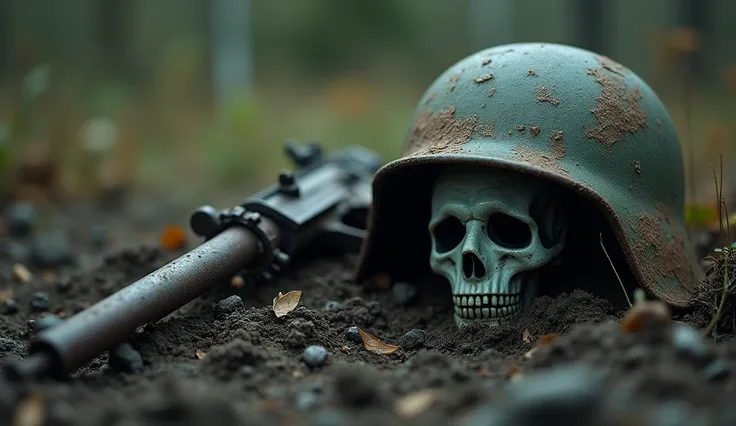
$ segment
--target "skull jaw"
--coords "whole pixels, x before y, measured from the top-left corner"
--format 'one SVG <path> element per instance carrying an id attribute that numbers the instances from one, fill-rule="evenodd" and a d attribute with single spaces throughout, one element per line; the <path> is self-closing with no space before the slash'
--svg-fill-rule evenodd
<path id="1" fill-rule="evenodd" d="M 489 327 L 496 327 L 517 319 L 532 303 L 538 292 L 538 271 L 524 271 L 514 275 L 508 284 L 492 286 L 490 282 L 482 283 L 455 282 L 452 286 L 453 300 L 455 308 L 454 320 L 458 328 L 477 323 L 484 324 Z M 481 302 L 480 306 L 475 302 L 478 298 Z M 469 300 L 473 297 L 472 306 Z"/>

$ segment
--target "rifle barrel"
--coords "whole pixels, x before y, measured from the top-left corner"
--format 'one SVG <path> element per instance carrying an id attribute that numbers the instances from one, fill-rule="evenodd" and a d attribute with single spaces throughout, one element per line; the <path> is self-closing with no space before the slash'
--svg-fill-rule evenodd
<path id="1" fill-rule="evenodd" d="M 139 326 L 161 319 L 249 266 L 261 253 L 258 239 L 252 232 L 243 227 L 230 227 L 196 248 L 60 324 L 39 334 L 29 347 L 30 356 L 17 362 L 8 362 L 5 367 L 5 375 L 10 379 L 19 380 L 24 378 L 48 375 L 58 378 L 65 377 L 96 357 L 129 338 Z M 278 229 L 274 223 L 264 218 L 260 226 L 278 247 Z"/>

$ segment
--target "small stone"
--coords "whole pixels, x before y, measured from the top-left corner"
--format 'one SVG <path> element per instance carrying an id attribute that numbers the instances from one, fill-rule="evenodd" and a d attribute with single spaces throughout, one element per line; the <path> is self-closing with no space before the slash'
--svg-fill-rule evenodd
<path id="1" fill-rule="evenodd" d="M 358 327 L 354 326 L 350 327 L 346 330 L 346 339 L 349 341 L 357 343 L 362 343 L 362 338 L 358 330 Z"/>
<path id="2" fill-rule="evenodd" d="M 27 245 L 17 241 L 9 240 L 5 240 L 3 243 L 3 251 L 5 254 L 11 261 L 21 263 L 26 263 L 30 260 L 31 256 L 31 250 Z"/>
<path id="3" fill-rule="evenodd" d="M 35 207 L 31 204 L 27 202 L 22 202 L 18 201 L 11 204 L 6 208 L 5 215 L 6 224 L 11 235 L 18 237 L 25 237 L 31 234 L 32 230 L 37 218 Z"/>
<path id="4" fill-rule="evenodd" d="M 344 305 L 342 303 L 335 301 L 327 301 L 323 309 L 324 312 L 337 312 L 343 309 Z"/>
<path id="5" fill-rule="evenodd" d="M 220 316 L 229 314 L 245 308 L 241 298 L 237 295 L 233 295 L 225 299 L 220 300 L 215 307 L 215 312 L 217 316 Z"/>
<path id="6" fill-rule="evenodd" d="M 312 368 L 316 368 L 321 366 L 325 364 L 328 354 L 327 349 L 322 346 L 318 345 L 311 345 L 306 348 L 303 353 L 303 360 L 308 366 Z"/>
<path id="7" fill-rule="evenodd" d="M 305 346 L 307 342 L 307 338 L 305 334 L 300 331 L 296 329 L 291 329 L 288 334 L 286 340 L 289 347 L 296 348 L 301 348 Z"/>
<path id="8" fill-rule="evenodd" d="M 411 284 L 404 282 L 396 282 L 392 287 L 392 292 L 394 299 L 399 305 L 404 306 L 411 304 L 415 300 L 418 293 L 416 287 Z"/>
<path id="9" fill-rule="evenodd" d="M 336 411 L 329 410 L 317 413 L 309 424 L 311 426 L 341 426 L 347 424 L 346 419 L 340 412 Z"/>
<path id="10" fill-rule="evenodd" d="M 588 367 L 569 365 L 527 375 L 521 380 L 513 382 L 509 387 L 509 399 L 503 408 L 505 412 L 507 422 L 502 424 L 545 424 L 552 418 L 565 419 L 565 424 L 590 424 L 592 419 L 601 407 L 603 399 L 604 385 L 603 376 L 596 371 Z"/>
<path id="11" fill-rule="evenodd" d="M 73 263 L 74 257 L 71 246 L 67 237 L 64 233 L 57 232 L 47 234 L 38 236 L 34 240 L 32 250 L 32 257 L 34 262 L 41 268 L 53 268 Z"/>
<path id="12" fill-rule="evenodd" d="M 50 314 L 49 315 L 45 315 L 37 319 L 34 323 L 30 328 L 37 333 L 42 331 L 53 327 L 63 322 L 63 320 L 56 315 Z"/>
<path id="13" fill-rule="evenodd" d="M 715 360 L 710 363 L 703 369 L 703 373 L 707 381 L 721 381 L 727 378 L 731 373 L 731 369 L 730 365 L 726 362 L 722 360 Z"/>
<path id="14" fill-rule="evenodd" d="M 18 312 L 19 308 L 17 302 L 12 299 L 8 299 L 2 303 L 2 314 L 5 315 L 12 315 Z"/>
<path id="15" fill-rule="evenodd" d="M 37 292 L 33 293 L 31 301 L 31 309 L 38 312 L 41 311 L 46 311 L 50 308 L 50 304 L 49 297 L 45 292 Z"/>
<path id="16" fill-rule="evenodd" d="M 425 342 L 427 338 L 427 334 L 425 331 L 417 329 L 413 329 L 400 338 L 399 343 L 402 349 L 407 350 L 416 350 L 424 347 Z"/>
<path id="17" fill-rule="evenodd" d="M 133 348 L 129 343 L 122 343 L 109 352 L 109 366 L 112 371 L 116 372 L 133 373 L 142 369 L 143 367 L 143 361 L 140 353 Z"/>
<path id="18" fill-rule="evenodd" d="M 706 365 L 714 359 L 715 355 L 712 349 L 702 338 L 699 332 L 694 328 L 686 324 L 676 323 L 673 328 L 673 332 L 672 339 L 677 353 L 693 361 L 701 367 Z"/>
<path id="19" fill-rule="evenodd" d="M 301 411 L 305 411 L 310 409 L 314 407 L 317 403 L 317 396 L 313 392 L 305 391 L 299 393 L 296 398 L 296 403 L 297 409 Z"/>

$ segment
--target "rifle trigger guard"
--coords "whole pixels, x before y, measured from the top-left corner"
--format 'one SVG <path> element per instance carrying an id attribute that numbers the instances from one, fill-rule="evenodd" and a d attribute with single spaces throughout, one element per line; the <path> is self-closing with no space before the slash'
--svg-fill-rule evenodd
<path id="1" fill-rule="evenodd" d="M 253 233 L 257 238 L 263 251 L 260 257 L 255 263 L 255 265 L 237 273 L 244 278 L 256 279 L 261 278 L 267 278 L 271 275 L 269 272 L 278 256 L 278 249 L 273 248 L 270 240 L 266 233 L 258 226 L 261 221 L 261 215 L 256 212 L 248 211 L 241 206 L 237 206 L 221 212 L 220 216 L 221 230 L 234 225 L 244 227 Z"/>

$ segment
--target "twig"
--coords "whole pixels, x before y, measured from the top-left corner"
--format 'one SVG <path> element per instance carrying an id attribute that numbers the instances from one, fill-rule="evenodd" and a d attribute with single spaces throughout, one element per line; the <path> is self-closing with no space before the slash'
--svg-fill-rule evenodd
<path id="1" fill-rule="evenodd" d="M 602 233 L 599 233 L 600 239 L 600 244 L 604 253 L 606 256 L 618 280 L 620 284 L 627 301 L 630 307 L 633 306 L 622 281 L 604 245 L 602 237 Z"/>
<path id="2" fill-rule="evenodd" d="M 716 311 L 707 327 L 703 333 L 705 337 L 711 334 L 715 329 L 719 320 L 722 315 L 726 300 L 728 296 L 730 287 L 729 283 L 728 266 L 731 252 L 724 242 L 723 212 L 725 208 L 725 202 L 722 195 L 723 185 L 723 159 L 721 153 L 720 158 L 721 185 L 719 185 L 718 180 L 715 173 L 715 169 L 713 170 L 718 200 L 718 217 L 720 230 L 722 257 L 724 265 L 724 274 L 721 297 L 717 304 Z M 727 227 L 730 218 L 726 217 Z"/>

